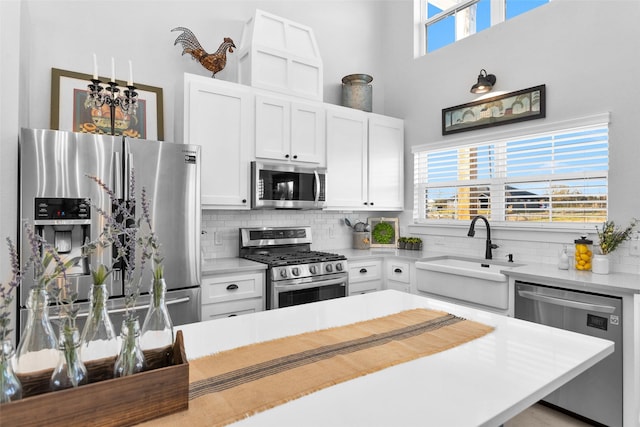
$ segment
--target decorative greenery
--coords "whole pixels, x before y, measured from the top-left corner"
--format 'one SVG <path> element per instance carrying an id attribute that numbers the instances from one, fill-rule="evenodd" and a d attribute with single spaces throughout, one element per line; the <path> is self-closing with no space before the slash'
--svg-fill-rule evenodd
<path id="1" fill-rule="evenodd" d="M 125 318 L 132 319 L 135 315 L 135 305 L 140 292 L 140 283 L 148 260 L 156 253 L 159 246 L 150 225 L 149 208 L 145 189 L 142 190 L 142 215 L 136 220 L 135 174 L 132 170 L 130 179 L 129 200 L 118 199 L 115 192 L 96 176 L 87 176 L 92 180 L 108 195 L 111 203 L 111 213 L 96 207 L 99 214 L 104 220 L 104 227 L 99 237 L 94 241 L 85 244 L 85 255 L 105 248 L 112 247 L 116 254 L 113 265 L 109 267 L 101 264 L 91 270 L 95 284 L 103 283 L 115 267 L 123 271 L 125 290 Z M 141 250 L 140 265 L 136 265 L 136 249 Z M 143 235 L 142 225 L 148 226 L 149 230 Z"/>
<path id="2" fill-rule="evenodd" d="M 597 233 L 598 235 L 600 252 L 604 255 L 608 254 L 614 251 L 620 243 L 630 239 L 632 231 L 636 224 L 636 219 L 633 219 L 628 227 L 624 229 L 615 226 L 614 221 L 605 221 L 600 229 L 596 226 Z"/>
<path id="3" fill-rule="evenodd" d="M 12 303 L 14 299 L 15 290 L 20 283 L 25 270 L 19 269 L 19 264 L 17 250 L 11 239 L 7 237 L 6 241 L 8 246 L 12 273 L 11 279 L 6 283 L 0 283 L 0 346 L 4 340 L 8 338 L 12 330 L 10 327 L 10 315 Z M 0 354 L 2 354 L 1 349 Z"/>
<path id="4" fill-rule="evenodd" d="M 394 228 L 390 223 L 386 222 L 381 222 L 376 224 L 372 231 L 372 237 L 374 242 L 384 244 L 389 244 L 393 243 L 395 236 L 395 232 Z"/>

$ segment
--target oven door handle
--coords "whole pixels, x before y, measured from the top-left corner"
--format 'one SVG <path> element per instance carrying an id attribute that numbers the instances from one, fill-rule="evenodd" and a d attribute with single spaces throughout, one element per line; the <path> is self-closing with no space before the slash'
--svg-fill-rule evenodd
<path id="1" fill-rule="evenodd" d="M 347 284 L 348 276 L 342 276 L 344 277 L 323 280 L 315 281 L 308 282 L 300 284 L 294 284 L 274 283 L 273 285 L 274 289 L 291 291 L 312 288 L 332 285 L 341 284 L 345 287 Z"/>

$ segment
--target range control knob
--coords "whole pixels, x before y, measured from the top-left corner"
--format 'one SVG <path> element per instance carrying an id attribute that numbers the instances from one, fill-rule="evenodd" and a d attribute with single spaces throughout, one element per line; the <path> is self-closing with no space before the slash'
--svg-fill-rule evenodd
<path id="1" fill-rule="evenodd" d="M 315 265 L 311 265 L 309 268 L 310 273 L 313 274 L 317 274 L 317 266 Z"/>
<path id="2" fill-rule="evenodd" d="M 280 275 L 282 278 L 286 278 L 287 276 L 287 270 L 285 269 L 281 269 L 280 271 Z"/>
<path id="3" fill-rule="evenodd" d="M 339 262 L 335 264 L 337 265 L 335 266 L 337 271 L 343 271 L 343 267 L 342 263 Z"/>
<path id="4" fill-rule="evenodd" d="M 295 276 L 299 276 L 300 272 L 298 267 L 294 267 L 293 269 L 292 267 L 292 274 Z"/>
<path id="5" fill-rule="evenodd" d="M 331 264 L 327 264 L 325 268 L 328 273 L 329 271 L 329 273 L 333 271 L 333 265 Z"/>

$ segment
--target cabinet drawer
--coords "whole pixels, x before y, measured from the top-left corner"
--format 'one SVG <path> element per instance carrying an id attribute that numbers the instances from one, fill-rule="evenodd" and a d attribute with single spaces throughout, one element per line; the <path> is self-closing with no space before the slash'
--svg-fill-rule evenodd
<path id="1" fill-rule="evenodd" d="M 202 284 L 202 305 L 226 301 L 236 300 L 249 298 L 262 297 L 264 285 L 264 273 L 249 273 L 251 274 L 215 276 L 204 278 Z"/>
<path id="2" fill-rule="evenodd" d="M 377 260 L 363 262 L 350 263 L 349 268 L 349 284 L 365 281 L 373 280 L 377 279 L 381 279 L 381 266 L 382 262 L 379 260 Z"/>
<path id="3" fill-rule="evenodd" d="M 411 283 L 410 282 L 410 265 L 408 262 L 392 260 L 388 260 L 386 267 L 386 276 L 387 280 L 399 282 L 407 284 Z"/>
<path id="4" fill-rule="evenodd" d="M 353 283 L 349 283 L 349 295 L 353 295 L 367 293 L 382 290 L 382 284 L 381 280 L 373 280 L 371 281 L 364 281 Z"/>
<path id="5" fill-rule="evenodd" d="M 231 317 L 246 314 L 263 311 L 263 298 L 250 298 L 252 299 L 247 299 L 204 305 L 202 306 L 201 315 L 202 321 L 210 320 L 227 317 Z"/>

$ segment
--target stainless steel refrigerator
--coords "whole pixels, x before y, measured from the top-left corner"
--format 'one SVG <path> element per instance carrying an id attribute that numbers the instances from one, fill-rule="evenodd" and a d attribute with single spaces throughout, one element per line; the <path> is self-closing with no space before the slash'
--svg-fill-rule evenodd
<path id="1" fill-rule="evenodd" d="M 57 249 L 63 258 L 80 256 L 83 242 L 98 238 L 105 221 L 97 212 L 97 208 L 110 212 L 111 202 L 107 194 L 86 175 L 97 176 L 121 198 L 127 200 L 130 171 L 134 171 L 137 206 L 136 217 L 140 214 L 140 196 L 143 186 L 148 195 L 152 225 L 160 243 L 167 286 L 166 300 L 174 325 L 200 321 L 200 246 L 201 224 L 200 195 L 200 146 L 133 139 L 123 137 L 48 130 L 21 129 L 20 138 L 20 246 L 21 260 L 26 260 L 31 252 L 24 228 L 25 223 L 33 224 L 35 230 Z M 79 294 L 80 306 L 79 322 L 83 323 L 88 311 L 88 295 L 92 280 L 89 267 L 102 263 L 108 266 L 113 264 L 111 250 L 105 250 L 90 256 L 87 262 L 80 262 L 67 272 L 68 279 Z M 115 271 L 108 278 L 109 308 L 114 326 L 119 331 L 124 310 L 124 288 L 122 271 Z M 25 303 L 33 280 L 28 275 L 19 289 L 19 337 L 24 327 L 27 313 Z M 148 306 L 151 271 L 148 267 L 142 280 L 142 295 L 137 299 L 138 312 L 142 322 Z M 55 320 L 55 305 L 49 309 Z"/>

